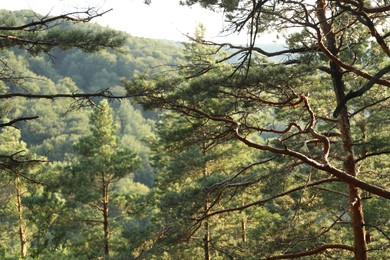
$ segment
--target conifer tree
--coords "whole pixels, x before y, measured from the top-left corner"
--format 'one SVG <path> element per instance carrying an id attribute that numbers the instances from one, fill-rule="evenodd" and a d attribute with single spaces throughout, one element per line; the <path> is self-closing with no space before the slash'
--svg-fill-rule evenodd
<path id="1" fill-rule="evenodd" d="M 99 105 L 95 107 L 90 117 L 90 126 L 91 134 L 81 138 L 75 146 L 77 157 L 70 167 L 66 169 L 66 175 L 62 182 L 66 184 L 63 189 L 64 193 L 90 208 L 94 212 L 99 214 L 93 214 L 97 219 L 90 219 L 86 218 L 85 221 L 93 222 L 101 224 L 102 243 L 104 250 L 104 256 L 108 257 L 110 254 L 110 247 L 109 243 L 110 237 L 110 208 L 115 207 L 111 201 L 112 195 L 112 185 L 128 175 L 132 174 L 140 162 L 138 156 L 131 150 L 120 146 L 116 134 L 118 126 L 113 120 L 108 102 L 104 99 Z"/>
<path id="2" fill-rule="evenodd" d="M 38 171 L 42 166 L 43 159 L 39 158 L 35 155 L 28 151 L 26 144 L 21 139 L 20 131 L 12 127 L 6 127 L 0 130 L 0 165 L 1 197 L 2 198 L 0 208 L 1 214 L 3 215 L 2 219 L 6 220 L 7 224 L 11 227 L 11 230 L 7 230 L 6 222 L 2 231 L 2 246 L 5 253 L 18 255 L 14 252 L 10 251 L 15 241 L 12 235 L 8 238 L 10 234 L 18 233 L 18 238 L 20 247 L 19 254 L 22 258 L 28 256 L 28 235 L 32 233 L 26 230 L 31 223 L 25 218 L 25 212 L 24 197 L 29 196 L 32 185 L 42 185 L 37 178 Z"/>
<path id="3" fill-rule="evenodd" d="M 388 205 L 390 197 L 387 180 L 381 179 L 388 174 L 389 148 L 387 140 L 389 136 L 383 112 L 389 109 L 389 44 L 388 19 L 389 6 L 386 2 L 364 1 L 245 1 L 221 1 L 193 0 L 184 2 L 188 4 L 201 3 L 204 7 L 224 11 L 233 32 L 247 31 L 249 39 L 247 47 L 230 43 L 217 43 L 194 38 L 196 42 L 232 53 L 228 56 L 216 54 L 216 60 L 204 70 L 204 63 L 195 62 L 191 71 L 184 75 L 163 75 L 150 81 L 135 81 L 138 85 L 128 85 L 130 93 L 141 98 L 137 99 L 148 107 L 172 110 L 187 116 L 216 123 L 215 131 L 198 140 L 224 140 L 232 138 L 261 154 L 268 154 L 275 157 L 269 164 L 279 165 L 282 175 L 268 175 L 269 179 L 279 177 L 272 189 L 262 189 L 259 199 L 245 205 L 224 210 L 209 211 L 201 219 L 243 210 L 273 201 L 282 197 L 293 202 L 289 210 L 285 209 L 285 227 L 274 239 L 280 242 L 273 250 L 261 252 L 271 259 L 295 258 L 323 254 L 330 254 L 335 257 L 345 257 L 353 255 L 355 259 L 367 259 L 370 253 L 375 257 L 382 254 L 388 255 L 388 237 L 384 231 L 388 222 L 379 217 L 376 221 L 380 226 L 365 221 L 365 198 L 381 205 Z M 268 32 L 276 32 L 285 39 L 284 48 L 274 51 L 268 51 L 257 45 Z M 383 239 L 374 244 L 367 238 L 367 228 Z M 270 113 L 274 119 L 267 121 L 258 120 L 259 113 Z M 332 205 L 329 200 L 334 195 L 345 204 Z M 282 57 L 277 60 L 266 59 L 275 56 Z M 307 223 L 311 223 L 310 228 L 304 228 Z M 294 33 L 290 28 L 299 28 Z"/>

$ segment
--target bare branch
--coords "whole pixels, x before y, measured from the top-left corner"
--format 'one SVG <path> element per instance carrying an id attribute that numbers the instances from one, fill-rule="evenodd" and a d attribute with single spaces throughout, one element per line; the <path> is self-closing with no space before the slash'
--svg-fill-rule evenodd
<path id="1" fill-rule="evenodd" d="M 255 46 L 250 47 L 244 46 L 235 45 L 230 43 L 214 43 L 216 42 L 201 40 L 203 41 L 196 41 L 201 44 L 214 46 L 218 46 L 221 48 L 225 47 L 231 49 L 238 50 L 229 56 L 218 61 L 219 62 L 225 61 L 230 59 L 235 56 L 236 56 L 241 53 L 250 52 L 254 51 L 267 57 L 284 56 L 282 55 L 291 54 L 297 54 L 311 52 L 315 51 L 319 51 L 319 47 L 308 47 L 296 48 L 280 50 L 281 51 L 270 52 L 266 51 L 262 48 Z"/>
<path id="2" fill-rule="evenodd" d="M 309 103 L 308 98 L 302 95 L 303 101 L 304 99 L 305 106 L 310 115 L 310 122 L 308 126 L 308 130 L 312 135 L 314 137 L 321 141 L 323 144 L 323 155 L 322 159 L 324 164 L 329 164 L 328 157 L 329 157 L 330 147 L 330 142 L 327 136 L 321 134 L 316 131 L 315 131 L 314 127 L 316 123 L 316 117 Z"/>
<path id="3" fill-rule="evenodd" d="M 356 91 L 350 91 L 340 102 L 337 106 L 333 114 L 334 117 L 336 118 L 339 114 L 341 110 L 349 100 L 363 95 L 366 92 L 371 89 L 372 86 L 378 82 L 383 75 L 389 72 L 390 72 L 390 65 L 382 69 L 378 72 L 370 79 L 368 83 L 358 90 Z"/>
<path id="4" fill-rule="evenodd" d="M 318 254 L 329 249 L 341 249 L 349 251 L 354 252 L 354 248 L 352 246 L 348 246 L 343 244 L 324 244 L 314 249 L 301 252 L 286 254 L 285 255 L 273 256 L 265 258 L 266 259 L 270 260 L 277 259 L 288 259 L 297 258 Z"/>
<path id="5" fill-rule="evenodd" d="M 38 94 L 20 93 L 16 93 L 0 94 L 0 99 L 7 99 L 11 98 L 20 97 L 31 99 L 53 99 L 51 100 L 58 98 L 83 98 L 88 99 L 94 97 L 100 97 L 114 99 L 121 99 L 131 97 L 126 95 L 124 96 L 116 96 L 111 93 L 110 89 L 106 89 L 100 91 L 96 93 L 82 93 L 60 94 L 53 94 L 49 95 L 43 94 Z"/>
<path id="6" fill-rule="evenodd" d="M 32 117 L 22 117 L 15 119 L 12 120 L 6 123 L 0 123 L 0 128 L 2 127 L 11 126 L 15 127 L 14 124 L 18 122 L 25 121 L 27 121 L 39 118 L 39 116 L 36 116 Z"/>
<path id="7" fill-rule="evenodd" d="M 357 110 L 352 113 L 351 114 L 350 116 L 352 117 L 357 114 L 363 111 L 368 108 L 376 105 L 383 102 L 388 100 L 389 98 L 390 100 L 390 96 L 388 96 L 386 97 L 381 99 L 367 105 Z"/>
<path id="8" fill-rule="evenodd" d="M 172 227 L 167 227 L 169 228 L 164 228 L 163 230 L 156 234 L 154 238 L 151 242 L 149 241 L 143 243 L 140 247 L 142 247 L 142 249 L 140 249 L 140 252 L 137 257 L 133 258 L 136 259 L 140 259 L 142 255 L 147 249 L 148 247 L 150 248 L 154 245 L 167 234 L 171 231 Z"/>
<path id="9" fill-rule="evenodd" d="M 81 221 L 92 223 L 103 224 L 103 221 L 102 220 L 94 219 L 82 219 Z"/>
<path id="10" fill-rule="evenodd" d="M 229 212 L 240 211 L 253 206 L 260 205 L 280 197 L 282 197 L 294 192 L 304 189 L 308 187 L 316 186 L 324 183 L 337 182 L 341 181 L 336 178 L 327 178 L 329 179 L 324 179 L 305 184 L 297 187 L 278 194 L 265 199 L 259 200 L 239 207 L 215 211 L 197 218 L 195 218 L 195 220 L 200 221 L 211 217 L 212 216 L 221 214 Z"/>
<path id="11" fill-rule="evenodd" d="M 381 7 L 368 7 L 364 6 L 364 2 L 360 1 L 346 0 L 340 0 L 334 1 L 334 0 L 332 1 L 337 2 L 339 1 L 343 3 L 349 4 L 353 6 L 358 8 L 367 13 L 380 13 L 390 11 L 390 5 L 386 5 Z"/>
<path id="12" fill-rule="evenodd" d="M 390 151 L 388 150 L 386 151 L 382 151 L 371 153 L 366 154 L 361 157 L 358 158 L 354 161 L 357 162 L 361 161 L 369 157 L 381 155 L 386 154 L 390 154 Z"/>
<path id="13" fill-rule="evenodd" d="M 277 154 L 286 155 L 290 157 L 298 159 L 310 166 L 314 168 L 331 174 L 343 181 L 384 198 L 390 199 L 390 191 L 384 189 L 375 185 L 363 181 L 354 176 L 348 174 L 344 171 L 337 168 L 328 163 L 321 163 L 304 154 L 287 148 L 288 147 L 280 148 L 264 144 L 256 143 L 248 139 L 247 137 L 240 134 L 240 128 L 241 124 L 236 122 L 230 116 L 214 116 L 193 107 L 190 107 L 172 102 L 170 102 L 167 108 L 180 111 L 183 113 L 193 113 L 205 118 L 218 122 L 224 123 L 231 126 L 235 138 L 248 146 L 259 150 L 268 151 Z"/>
<path id="14" fill-rule="evenodd" d="M 265 164 L 271 161 L 276 157 L 274 156 L 271 157 L 266 159 L 259 162 L 256 162 L 244 167 L 234 175 L 230 178 L 218 183 L 213 184 L 211 187 L 207 188 L 207 190 L 211 191 L 227 184 L 228 183 L 229 183 L 235 179 L 244 172 L 253 167 L 260 165 Z"/>
<path id="15" fill-rule="evenodd" d="M 383 75 L 378 75 L 379 71 L 375 76 L 377 76 L 373 79 L 373 76 L 361 70 L 356 67 L 354 67 L 343 62 L 334 54 L 323 44 L 322 39 L 321 31 L 316 27 L 312 27 L 313 29 L 317 31 L 317 37 L 319 46 L 323 53 L 333 62 L 342 68 L 359 76 L 366 79 L 370 80 L 370 83 L 372 78 L 373 80 L 373 84 L 379 84 L 388 87 L 390 87 L 390 81 L 381 79 L 379 78 Z M 368 90 L 363 90 L 366 88 L 371 88 L 370 84 L 367 86 L 363 87 L 360 91 L 364 91 L 363 93 Z M 382 69 L 383 71 L 387 70 L 388 66 L 387 68 Z M 330 32 L 325 30 L 329 35 Z"/>
<path id="16" fill-rule="evenodd" d="M 348 174 L 345 172 L 336 168 L 329 164 L 322 164 L 303 154 L 296 151 L 291 150 L 286 147 L 284 148 L 278 148 L 266 145 L 255 143 L 240 135 L 237 127 L 236 126 L 235 134 L 236 138 L 244 143 L 248 146 L 256 149 L 268 151 L 279 154 L 282 154 L 296 158 L 315 168 L 332 174 L 336 177 L 345 182 L 356 186 L 362 189 L 382 197 L 385 198 L 390 199 L 390 192 L 380 187 L 364 182 L 353 176 Z"/>
<path id="17" fill-rule="evenodd" d="M 365 226 L 374 228 L 382 234 L 386 239 L 390 241 L 390 236 L 388 235 L 382 230 L 376 226 L 375 225 L 367 224 L 368 223 L 364 224 Z"/>

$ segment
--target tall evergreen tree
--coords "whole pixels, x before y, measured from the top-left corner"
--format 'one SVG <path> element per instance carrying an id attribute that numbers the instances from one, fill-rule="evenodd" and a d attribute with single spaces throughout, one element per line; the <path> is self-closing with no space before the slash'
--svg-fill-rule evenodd
<path id="1" fill-rule="evenodd" d="M 20 131 L 12 127 L 7 127 L 0 130 L 0 164 L 1 196 L 1 214 L 4 221 L 4 228 L 2 231 L 2 250 L 4 254 L 19 255 L 13 251 L 12 245 L 15 243 L 14 236 L 8 236 L 11 234 L 18 233 L 18 238 L 20 247 L 19 256 L 23 258 L 28 256 L 28 244 L 29 240 L 28 235 L 27 227 L 32 225 L 25 217 L 25 211 L 24 198 L 30 195 L 31 190 L 31 185 L 42 185 L 37 178 L 38 171 L 43 161 L 27 150 L 26 144 L 21 140 Z"/>
<path id="2" fill-rule="evenodd" d="M 103 236 L 102 240 L 104 251 L 104 256 L 108 257 L 110 254 L 110 248 L 109 244 L 110 236 L 110 208 L 115 208 L 111 200 L 113 194 L 112 189 L 112 185 L 133 172 L 140 162 L 139 158 L 133 151 L 120 146 L 116 134 L 118 127 L 113 120 L 108 102 L 104 99 L 99 106 L 95 107 L 90 117 L 90 123 L 91 135 L 86 136 L 81 138 L 74 148 L 78 157 L 66 171 L 67 174 L 63 180 L 66 184 L 62 190 L 64 193 L 85 205 L 91 208 L 91 210 L 97 212 L 94 216 L 102 216 L 90 221 L 100 223 Z"/>

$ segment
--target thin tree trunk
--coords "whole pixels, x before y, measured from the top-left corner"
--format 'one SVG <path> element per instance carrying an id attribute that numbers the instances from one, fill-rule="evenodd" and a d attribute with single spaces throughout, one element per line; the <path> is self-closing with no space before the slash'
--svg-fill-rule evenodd
<path id="1" fill-rule="evenodd" d="M 205 260 L 209 260 L 211 259 L 210 252 L 210 225 L 208 219 L 206 219 L 204 223 L 205 230 L 204 241 L 204 258 Z M 204 142 L 203 145 L 202 150 L 204 162 L 203 169 L 203 175 L 204 177 L 208 176 L 207 166 L 206 155 L 206 147 Z M 209 197 L 207 193 L 206 200 L 204 205 L 204 209 L 205 213 L 206 213 L 210 205 L 209 202 Z"/>
<path id="2" fill-rule="evenodd" d="M 245 216 L 243 216 L 241 220 L 242 237 L 242 243 L 244 244 L 247 240 L 247 226 L 246 228 L 247 222 Z"/>
<path id="3" fill-rule="evenodd" d="M 363 208 L 359 189 L 353 185 L 349 185 L 348 191 L 349 193 L 349 203 L 351 206 L 351 223 L 354 236 L 354 253 L 355 259 L 360 260 L 368 259 L 367 252 L 367 245 L 365 239 L 365 232 Z M 344 106 L 341 111 L 339 117 L 339 126 L 343 141 L 343 146 L 345 154 L 344 165 L 345 171 L 350 175 L 357 177 L 355 158 L 353 147 L 353 142 L 351 134 L 349 117 L 346 106 Z M 317 14 L 321 27 L 322 33 L 325 37 L 326 41 L 326 45 L 328 49 L 336 58 L 338 54 L 338 49 L 336 43 L 335 35 L 332 30 L 331 25 L 327 22 L 325 9 L 326 7 L 326 0 L 317 0 Z M 345 90 L 342 71 L 338 65 L 331 61 L 330 62 L 330 66 L 333 85 L 337 103 L 341 102 L 345 95 Z"/>
<path id="4" fill-rule="evenodd" d="M 106 184 L 104 177 L 104 173 L 103 173 L 102 183 L 102 187 L 103 207 L 103 218 L 104 238 L 104 254 L 106 259 L 109 258 L 109 239 L 110 235 L 109 228 L 109 224 L 108 220 L 109 216 L 108 202 L 109 204 L 108 188 L 108 184 Z"/>
<path id="5" fill-rule="evenodd" d="M 211 259 L 210 252 L 210 235 L 209 222 L 206 220 L 204 224 L 205 228 L 204 243 L 204 258 L 205 260 L 209 260 Z"/>
<path id="6" fill-rule="evenodd" d="M 20 254 L 22 258 L 26 257 L 27 253 L 27 239 L 24 227 L 23 226 L 23 206 L 21 200 L 21 195 L 19 183 L 19 178 L 17 177 L 15 181 L 16 195 L 17 202 L 18 216 L 18 227 L 19 231 L 20 249 Z"/>

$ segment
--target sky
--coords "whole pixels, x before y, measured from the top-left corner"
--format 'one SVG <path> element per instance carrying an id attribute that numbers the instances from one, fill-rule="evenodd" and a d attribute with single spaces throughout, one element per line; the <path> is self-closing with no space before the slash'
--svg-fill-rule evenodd
<path id="1" fill-rule="evenodd" d="M 201 22 L 206 28 L 206 39 L 218 42 L 222 42 L 229 41 L 235 43 L 246 43 L 247 37 L 244 35 L 224 37 L 221 33 L 224 25 L 224 18 L 222 13 L 218 13 L 207 10 L 197 5 L 191 7 L 179 5 L 179 0 L 152 0 L 151 5 L 145 5 L 143 0 L 38 0 L 0 0 L 0 9 L 14 10 L 29 9 L 41 14 L 50 14 L 54 15 L 69 11 L 73 11 L 78 8 L 93 7 L 99 7 L 102 11 L 107 10 L 112 8 L 113 10 L 101 17 L 93 20 L 99 24 L 130 33 L 130 35 L 148 38 L 173 40 L 176 41 L 183 41 L 187 38 L 183 35 L 189 34 L 192 35 L 197 25 Z M 264 41 L 266 42 L 272 42 L 271 38 Z"/>

